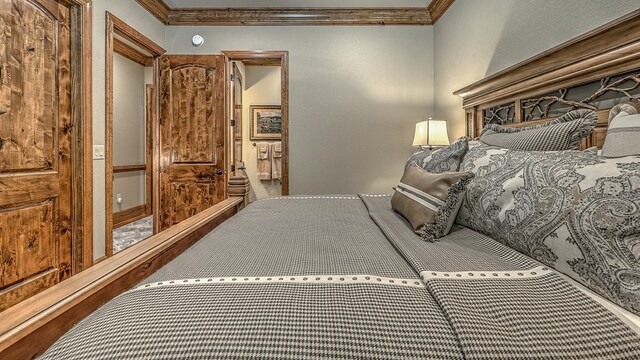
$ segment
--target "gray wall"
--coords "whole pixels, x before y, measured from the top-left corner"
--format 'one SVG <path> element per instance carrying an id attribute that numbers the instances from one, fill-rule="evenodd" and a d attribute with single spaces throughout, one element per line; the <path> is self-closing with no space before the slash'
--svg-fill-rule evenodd
<path id="1" fill-rule="evenodd" d="M 134 0 L 96 0 L 92 2 L 93 11 L 92 26 L 92 67 L 93 125 L 93 144 L 105 145 L 105 27 L 106 11 L 110 12 L 164 48 L 164 39 L 165 27 L 153 16 L 145 10 Z M 93 228 L 94 260 L 105 255 L 105 164 L 104 160 L 93 160 Z"/>
<path id="2" fill-rule="evenodd" d="M 245 163 L 246 171 L 251 184 L 250 202 L 270 196 L 277 196 L 281 195 L 281 180 L 261 181 L 257 179 L 257 148 L 251 144 L 259 142 L 250 140 L 250 105 L 281 105 L 281 71 L 279 66 L 246 66 L 243 75 L 245 91 L 243 93 L 243 159 Z"/>
<path id="3" fill-rule="evenodd" d="M 433 66 L 432 27 L 408 26 L 300 27 L 186 27 L 169 26 L 166 31 L 166 46 L 170 53 L 216 54 L 223 50 L 288 50 L 290 54 L 289 90 L 290 176 L 290 194 L 371 193 L 389 193 L 401 175 L 404 162 L 410 153 L 415 124 L 433 114 Z M 195 49 L 190 42 L 191 37 L 199 32 L 207 39 L 203 46 Z"/>
<path id="4" fill-rule="evenodd" d="M 449 120 L 449 129 L 452 138 L 464 135 L 465 131 L 461 97 L 453 95 L 454 91 L 560 44 L 630 12 L 640 8 L 638 0 L 593 1 L 583 0 L 457 0 L 434 26 L 435 82 L 436 116 Z"/>
<path id="5" fill-rule="evenodd" d="M 144 164 L 146 160 L 146 96 L 145 67 L 118 54 L 114 54 L 113 71 L 113 166 Z M 112 195 L 113 199 L 113 213 L 145 204 L 146 197 L 145 190 L 146 182 L 145 171 L 138 171 L 114 174 Z M 121 194 L 123 200 L 122 204 L 117 204 L 117 194 Z"/>

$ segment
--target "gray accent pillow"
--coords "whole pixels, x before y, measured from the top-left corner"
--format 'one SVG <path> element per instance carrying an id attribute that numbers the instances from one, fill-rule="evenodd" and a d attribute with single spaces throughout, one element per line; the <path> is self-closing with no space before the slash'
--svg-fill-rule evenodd
<path id="1" fill-rule="evenodd" d="M 637 114 L 637 110 L 632 105 L 627 105 L 627 107 L 623 106 L 617 115 L 609 121 L 609 125 L 602 151 L 602 156 L 607 157 L 620 157 L 632 155 L 640 155 L 640 114 Z"/>
<path id="2" fill-rule="evenodd" d="M 428 172 L 413 163 L 405 171 L 399 183 L 391 200 L 392 208 L 410 222 L 415 232 L 421 235 L 425 240 L 432 241 L 448 234 L 454 222 L 463 199 L 463 195 L 467 184 L 473 177 L 473 173 L 448 172 L 436 174 Z"/>
<path id="3" fill-rule="evenodd" d="M 407 161 L 405 167 L 406 170 L 411 164 L 416 164 L 426 171 L 434 173 L 453 172 L 458 171 L 463 158 L 467 151 L 469 146 L 469 141 L 467 137 L 462 137 L 446 147 L 433 151 L 426 149 L 418 149 Z"/>
<path id="4" fill-rule="evenodd" d="M 611 159 L 600 157 L 590 151 L 533 152 L 510 150 L 482 145 L 471 149 L 465 159 L 462 170 L 474 172 L 476 176 L 470 183 L 457 218 L 458 223 L 484 234 L 568 275 L 594 291 L 636 314 L 640 314 L 640 155 Z"/>
<path id="5" fill-rule="evenodd" d="M 553 151 L 579 149 L 582 140 L 590 134 L 597 123 L 597 114 L 591 110 L 578 109 L 570 112 L 553 121 L 530 127 L 514 128 L 503 127 L 495 124 L 490 124 L 485 127 L 479 139 L 483 143 L 489 145 L 518 150 L 539 151 Z"/>

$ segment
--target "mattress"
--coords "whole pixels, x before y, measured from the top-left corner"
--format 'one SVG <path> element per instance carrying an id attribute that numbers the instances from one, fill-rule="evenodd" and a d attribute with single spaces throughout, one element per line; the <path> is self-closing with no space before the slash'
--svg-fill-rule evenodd
<path id="1" fill-rule="evenodd" d="M 495 359 L 504 358 L 640 358 L 640 336 L 628 323 L 549 268 L 470 229 L 458 227 L 448 236 L 435 243 L 422 242 L 405 221 L 391 210 L 388 196 L 356 196 L 302 196 L 269 198 L 252 204 L 208 234 L 203 239 L 133 289 L 118 296 L 76 325 L 43 354 L 42 359 L 199 359 L 222 358 L 343 359 L 372 358 Z"/>

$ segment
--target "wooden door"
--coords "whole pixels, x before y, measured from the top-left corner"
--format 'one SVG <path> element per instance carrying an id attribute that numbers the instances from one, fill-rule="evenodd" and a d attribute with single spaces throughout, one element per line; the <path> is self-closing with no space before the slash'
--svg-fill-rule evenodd
<path id="1" fill-rule="evenodd" d="M 72 271 L 71 206 L 71 97 L 69 9 L 51 0 L 0 0 L 0 311 L 70 276 Z"/>
<path id="2" fill-rule="evenodd" d="M 224 104 L 225 90 L 224 85 L 225 73 L 223 56 L 170 55 L 161 58 L 160 179 L 160 229 L 163 230 L 225 199 L 225 147 Z"/>
<path id="3" fill-rule="evenodd" d="M 233 92 L 233 100 L 232 98 L 233 108 L 234 129 L 233 133 L 234 153 L 234 165 L 237 170 L 242 164 L 243 159 L 242 152 L 242 146 L 243 102 L 243 80 L 242 75 L 235 63 L 233 63 L 232 66 Z"/>

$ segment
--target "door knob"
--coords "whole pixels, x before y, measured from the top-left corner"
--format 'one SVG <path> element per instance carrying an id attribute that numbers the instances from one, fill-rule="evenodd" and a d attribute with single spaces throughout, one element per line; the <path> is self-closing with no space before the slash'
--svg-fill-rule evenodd
<path id="1" fill-rule="evenodd" d="M 8 112 L 8 110 L 4 108 L 1 108 L 0 106 L 0 115 L 2 115 Z"/>
<path id="2" fill-rule="evenodd" d="M 218 175 L 222 175 L 223 174 L 223 170 L 219 169 L 217 170 L 216 171 L 217 176 Z"/>

